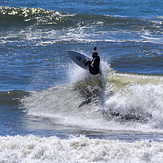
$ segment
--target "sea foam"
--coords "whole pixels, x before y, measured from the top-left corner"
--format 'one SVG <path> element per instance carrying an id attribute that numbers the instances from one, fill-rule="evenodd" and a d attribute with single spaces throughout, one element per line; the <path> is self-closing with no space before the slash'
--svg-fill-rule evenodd
<path id="1" fill-rule="evenodd" d="M 71 137 L 63 140 L 53 136 L 48 138 L 42 137 L 42 138 L 31 135 L 27 136 L 17 136 L 13 137 L 9 136 L 5 137 L 0 137 L 0 162 L 16 163 L 29 162 L 34 163 L 55 162 L 66 163 L 64 162 L 70 163 L 74 163 L 103 162 L 115 163 L 116 162 L 126 162 L 124 163 L 131 162 L 137 163 L 154 162 L 163 162 L 163 152 L 162 154 L 163 146 L 163 142 L 137 141 L 132 143 L 128 143 L 114 140 L 94 139 L 90 139 L 84 136 L 75 137 Z"/>

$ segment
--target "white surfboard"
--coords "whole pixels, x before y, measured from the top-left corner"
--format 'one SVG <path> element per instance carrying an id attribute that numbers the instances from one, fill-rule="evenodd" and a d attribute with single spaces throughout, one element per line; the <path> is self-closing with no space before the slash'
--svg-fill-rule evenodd
<path id="1" fill-rule="evenodd" d="M 89 57 L 85 55 L 75 51 L 67 50 L 67 52 L 70 58 L 78 65 L 84 69 L 88 69 L 88 66 L 86 66 L 83 64 L 87 61 L 91 61 L 91 57 L 90 59 Z"/>

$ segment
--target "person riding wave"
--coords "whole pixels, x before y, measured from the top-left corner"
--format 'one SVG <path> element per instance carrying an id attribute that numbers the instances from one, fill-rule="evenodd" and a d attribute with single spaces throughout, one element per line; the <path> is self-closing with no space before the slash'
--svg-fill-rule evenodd
<path id="1" fill-rule="evenodd" d="M 87 66 L 88 65 L 89 66 L 89 70 L 92 75 L 98 75 L 96 74 L 100 73 L 100 68 L 99 70 L 100 64 L 100 58 L 97 51 L 97 47 L 95 45 L 94 48 L 94 52 L 92 54 L 92 59 L 93 57 L 92 61 L 87 61 L 85 65 Z"/>

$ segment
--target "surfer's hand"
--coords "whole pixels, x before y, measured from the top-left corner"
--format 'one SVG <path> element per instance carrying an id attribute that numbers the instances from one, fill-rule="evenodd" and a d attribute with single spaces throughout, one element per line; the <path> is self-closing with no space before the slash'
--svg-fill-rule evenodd
<path id="1" fill-rule="evenodd" d="M 84 60 L 84 66 L 87 66 L 87 62 L 88 61 Z"/>

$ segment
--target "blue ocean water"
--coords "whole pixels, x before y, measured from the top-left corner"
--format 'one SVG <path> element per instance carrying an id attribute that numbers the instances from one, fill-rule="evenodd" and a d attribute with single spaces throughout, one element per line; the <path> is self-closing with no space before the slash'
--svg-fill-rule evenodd
<path id="1" fill-rule="evenodd" d="M 12 0 L 1 1 L 0 12 L 0 105 L 0 162 L 140 162 L 162 162 L 163 158 L 162 152 L 163 148 L 162 140 L 163 140 L 163 68 L 162 64 L 163 24 L 163 1 L 159 0 L 135 0 L 131 1 L 127 0 L 84 0 L 80 1 L 62 0 L 55 1 L 29 0 L 24 1 Z M 96 45 L 99 54 L 101 58 L 101 65 L 102 75 L 92 76 L 86 71 L 77 66 L 68 56 L 66 50 L 75 50 L 91 57 L 94 45 Z"/>

